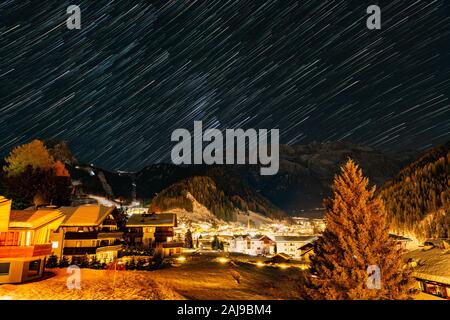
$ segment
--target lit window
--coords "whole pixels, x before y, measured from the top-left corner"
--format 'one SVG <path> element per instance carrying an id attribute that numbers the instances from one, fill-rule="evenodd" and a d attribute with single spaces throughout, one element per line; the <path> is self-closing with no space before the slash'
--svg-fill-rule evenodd
<path id="1" fill-rule="evenodd" d="M 30 246 L 31 238 L 31 233 L 29 230 L 26 235 L 26 246 Z"/>
<path id="2" fill-rule="evenodd" d="M 53 241 L 52 244 L 52 248 L 55 249 L 59 247 L 59 245 L 58 241 Z"/>

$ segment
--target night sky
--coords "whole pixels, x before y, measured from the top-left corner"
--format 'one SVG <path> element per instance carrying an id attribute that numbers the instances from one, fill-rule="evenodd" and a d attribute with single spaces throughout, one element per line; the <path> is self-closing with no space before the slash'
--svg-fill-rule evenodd
<path id="1" fill-rule="evenodd" d="M 221 128 L 280 128 L 281 143 L 294 144 L 343 140 L 372 146 L 384 151 L 423 150 L 450 139 L 450 1 L 397 1 L 253 0 L 143 1 L 107 0 L 71 1 L 1 0 L 0 5 L 0 156 L 6 155 L 12 147 L 35 138 L 67 140 L 78 159 L 109 169 L 136 170 L 147 164 L 170 160 L 171 134 L 175 128 L 193 129 L 193 120 L 203 120 L 205 126 Z M 379 4 L 382 9 L 382 31 L 371 31 L 366 28 L 366 9 L 369 4 Z M 72 4 L 80 5 L 82 12 L 82 30 L 68 30 L 66 26 L 66 7 Z"/>

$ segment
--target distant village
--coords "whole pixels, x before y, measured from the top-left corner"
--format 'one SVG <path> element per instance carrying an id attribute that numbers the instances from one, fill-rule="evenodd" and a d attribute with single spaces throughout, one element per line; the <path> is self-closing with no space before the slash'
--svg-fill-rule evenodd
<path id="1" fill-rule="evenodd" d="M 124 270 L 151 270 L 156 267 L 157 260 L 172 259 L 183 261 L 186 255 L 195 252 L 222 252 L 224 261 L 231 259 L 239 259 L 262 266 L 269 265 L 282 268 L 295 267 L 306 270 L 311 257 L 314 253 L 314 244 L 325 227 L 325 221 L 321 219 L 293 218 L 291 223 L 278 221 L 257 226 L 250 223 L 224 222 L 190 221 L 183 219 L 178 220 L 175 213 L 165 212 L 161 213 L 149 212 L 147 208 L 131 207 L 126 209 L 113 205 L 98 204 L 98 200 L 91 199 L 92 203 L 63 207 L 42 206 L 28 208 L 24 210 L 11 210 L 12 200 L 0 196 L 0 283 L 20 283 L 36 279 L 43 276 L 45 268 L 75 266 L 102 269 L 114 267 Z M 446 266 L 450 265 L 450 260 L 443 260 L 443 253 L 450 250 L 450 244 L 445 241 L 426 242 L 418 248 L 411 239 L 392 235 L 399 245 L 408 249 L 404 263 L 414 267 L 417 287 L 421 292 L 421 298 L 432 299 L 450 298 L 450 271 Z"/>

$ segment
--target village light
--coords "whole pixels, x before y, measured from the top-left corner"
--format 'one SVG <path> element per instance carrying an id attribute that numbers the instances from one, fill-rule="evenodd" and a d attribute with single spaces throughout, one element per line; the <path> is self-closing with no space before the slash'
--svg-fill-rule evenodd
<path id="1" fill-rule="evenodd" d="M 219 259 L 218 257 L 218 262 L 221 263 L 225 263 L 229 262 L 229 259 L 224 257 L 220 257 Z"/>
<path id="2" fill-rule="evenodd" d="M 177 261 L 182 262 L 186 261 L 186 257 L 182 256 L 181 256 L 177 258 Z"/>
<path id="3" fill-rule="evenodd" d="M 259 261 L 255 264 L 259 267 L 260 267 L 264 266 L 264 263 L 260 261 Z"/>
<path id="4" fill-rule="evenodd" d="M 302 270 L 307 270 L 308 269 L 308 265 L 301 265 L 298 267 Z"/>
<path id="5" fill-rule="evenodd" d="M 286 269 L 290 267 L 289 266 L 285 264 L 281 264 L 278 266 L 282 269 Z"/>

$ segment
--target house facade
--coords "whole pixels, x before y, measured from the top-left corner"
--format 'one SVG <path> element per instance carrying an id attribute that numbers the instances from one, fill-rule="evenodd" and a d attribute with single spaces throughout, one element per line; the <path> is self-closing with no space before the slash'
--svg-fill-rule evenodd
<path id="1" fill-rule="evenodd" d="M 63 214 L 57 210 L 11 210 L 12 201 L 0 196 L 0 283 L 18 283 L 42 277 L 44 270 L 47 256 L 51 254 L 52 246 L 50 238 L 52 231 L 56 230 L 64 219 Z"/>
<path id="2" fill-rule="evenodd" d="M 297 260 L 301 260 L 302 256 L 302 252 L 301 247 L 309 243 L 311 243 L 317 239 L 317 237 L 307 236 L 275 236 L 276 248 L 276 253 L 283 253 L 287 254 L 293 258 Z"/>
<path id="3" fill-rule="evenodd" d="M 246 254 L 247 248 L 247 236 L 237 236 L 230 239 L 229 244 L 229 252 L 237 253 L 241 253 Z"/>
<path id="4" fill-rule="evenodd" d="M 311 257 L 315 254 L 314 249 L 314 242 L 310 242 L 304 245 L 299 248 L 300 260 L 305 263 L 309 264 L 311 261 Z"/>
<path id="5" fill-rule="evenodd" d="M 416 288 L 421 292 L 417 299 L 424 299 L 428 300 L 433 299 L 445 299 L 450 300 L 450 248 L 429 245 L 417 250 L 410 251 L 405 255 L 404 259 L 408 266 L 412 268 L 412 275 L 416 281 Z"/>
<path id="6" fill-rule="evenodd" d="M 59 259 L 65 257 L 72 263 L 78 263 L 86 259 L 90 260 L 94 259 L 102 263 L 108 263 L 117 258 L 119 252 L 122 248 L 123 232 L 118 231 L 118 227 L 113 215 L 114 207 L 109 207 L 98 205 L 84 205 L 77 207 L 62 207 L 57 209 L 64 214 L 64 219 L 56 232 L 52 234 L 52 254 L 56 255 Z"/>
<path id="7" fill-rule="evenodd" d="M 230 252 L 241 253 L 254 256 L 265 255 L 271 255 L 275 253 L 275 242 L 270 237 L 263 235 L 251 237 L 249 236 L 241 236 L 235 237 L 230 240 L 229 249 Z"/>
<path id="8" fill-rule="evenodd" d="M 183 242 L 177 241 L 174 238 L 174 228 L 177 227 L 177 218 L 175 213 L 147 213 L 145 214 L 133 214 L 128 220 L 126 226 L 127 230 L 126 237 L 127 243 L 132 246 L 141 247 L 147 249 L 162 249 L 164 256 L 170 256 L 175 254 L 179 254 L 182 252 Z"/>
<path id="9" fill-rule="evenodd" d="M 265 236 L 259 236 L 251 237 L 247 239 L 247 254 L 255 256 L 264 255 L 270 255 L 275 253 L 275 243 L 272 239 L 267 236 L 263 235 Z"/>

